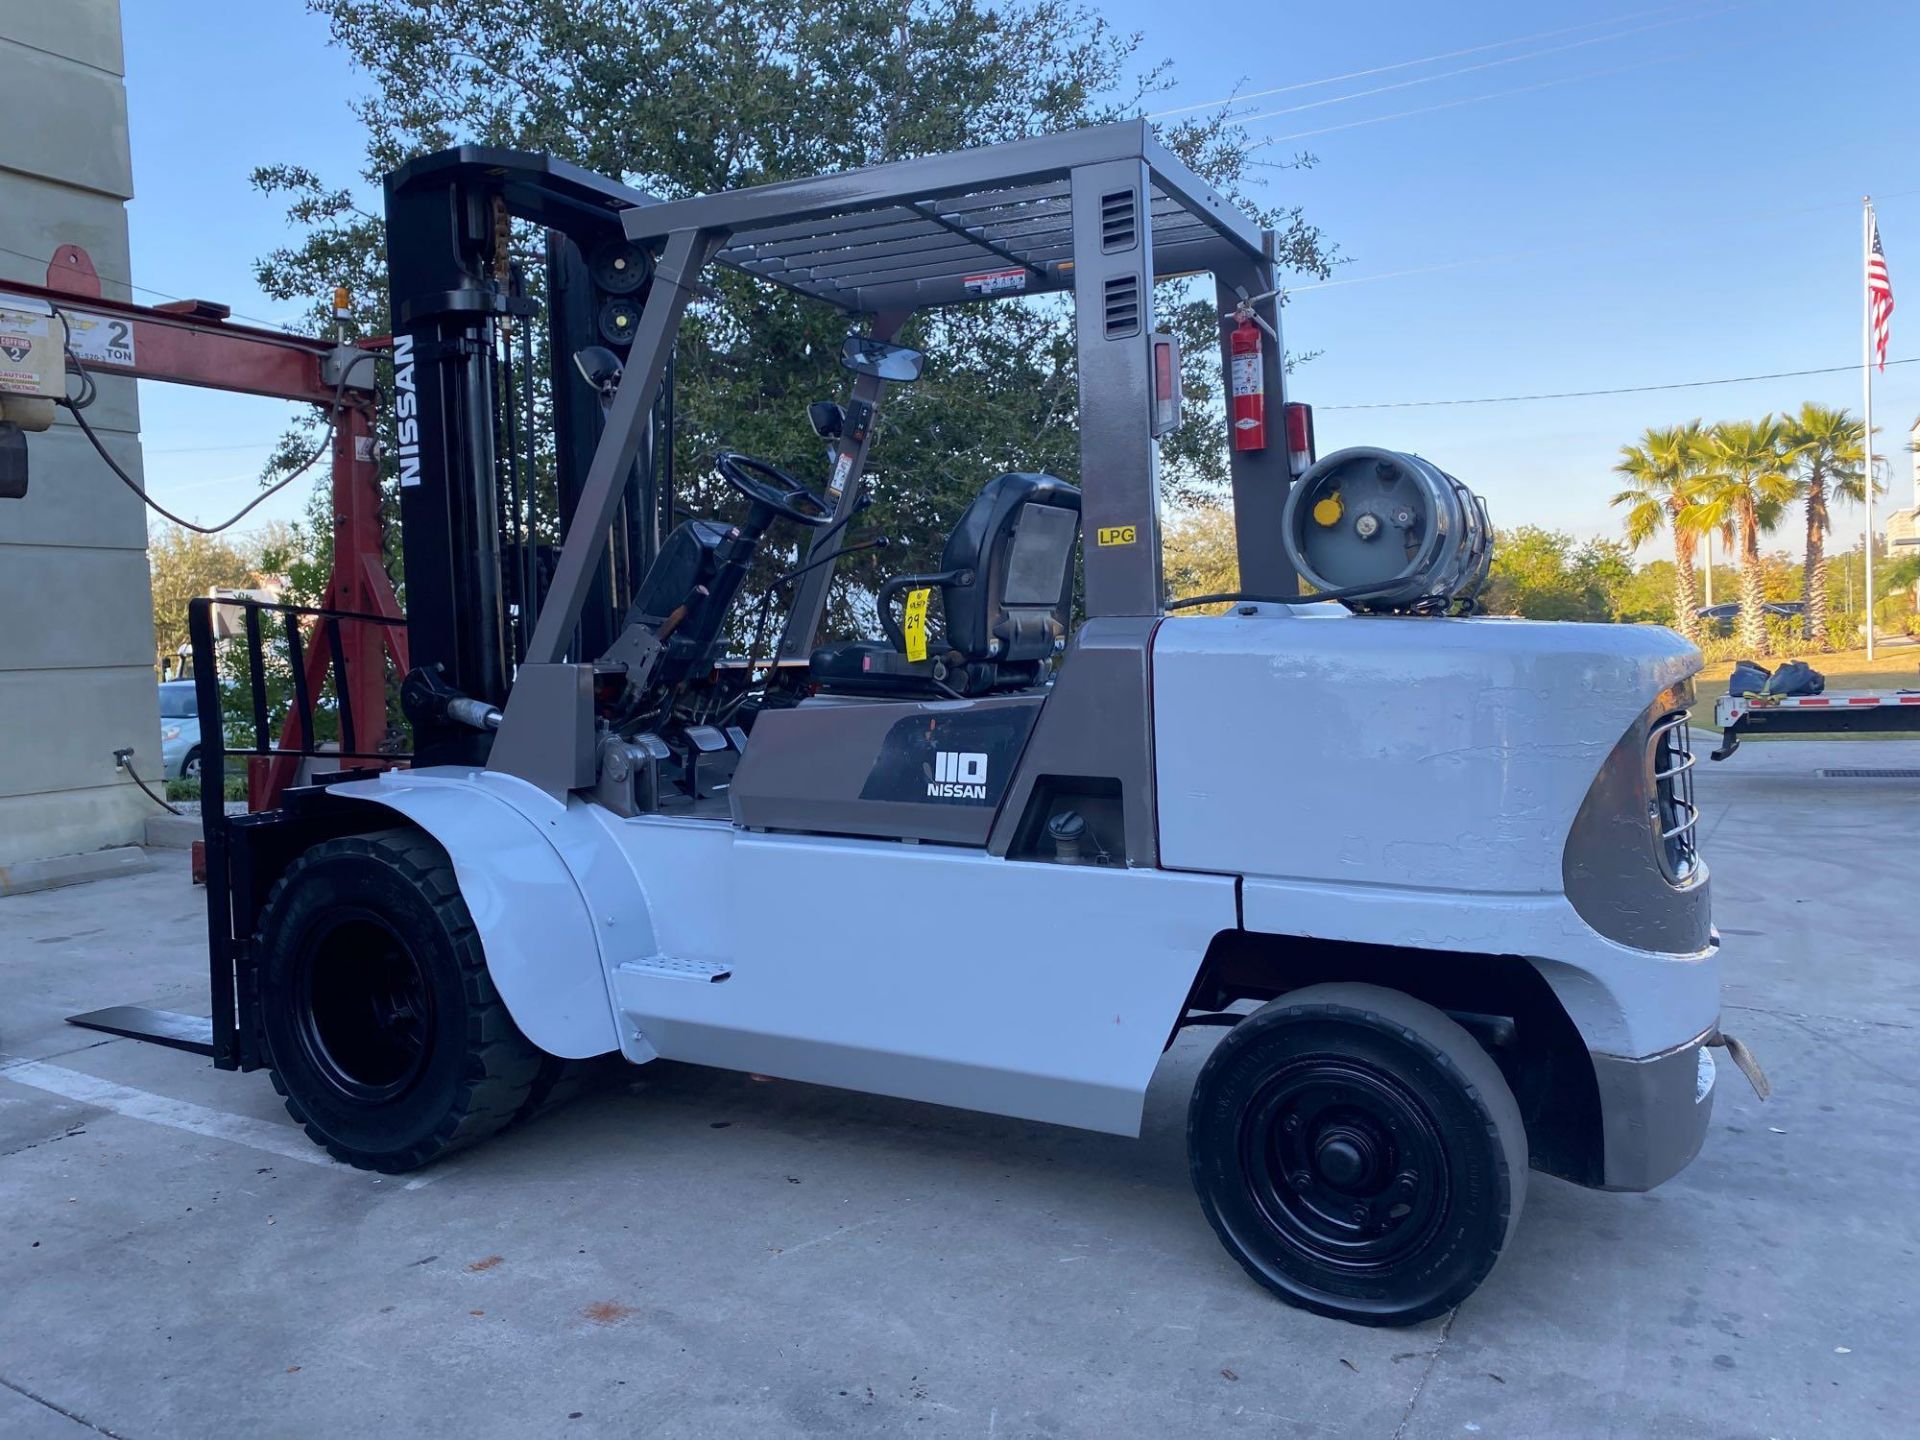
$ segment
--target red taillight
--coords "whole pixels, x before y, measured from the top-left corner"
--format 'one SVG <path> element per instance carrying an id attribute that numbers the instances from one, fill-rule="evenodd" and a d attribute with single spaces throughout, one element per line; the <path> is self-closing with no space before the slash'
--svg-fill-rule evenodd
<path id="1" fill-rule="evenodd" d="M 1311 405 L 1291 401 L 1284 406 L 1285 425 L 1291 474 L 1297 477 L 1313 464 L 1315 459 L 1314 430 Z"/>
<path id="2" fill-rule="evenodd" d="M 1154 390 L 1150 434 L 1157 439 L 1178 428 L 1181 414 L 1181 394 L 1179 386 L 1180 354 L 1178 340 L 1169 334 L 1157 333 L 1150 337 L 1154 376 Z"/>

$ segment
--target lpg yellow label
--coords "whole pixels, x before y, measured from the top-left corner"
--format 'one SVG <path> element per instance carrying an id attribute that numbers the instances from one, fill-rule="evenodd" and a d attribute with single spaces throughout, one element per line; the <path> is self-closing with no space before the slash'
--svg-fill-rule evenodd
<path id="1" fill-rule="evenodd" d="M 1137 542 L 1137 527 L 1133 525 L 1102 527 L 1097 530 L 1097 544 L 1102 547 L 1131 545 Z"/>
<path id="2" fill-rule="evenodd" d="M 904 607 L 904 636 L 906 643 L 906 655 L 910 662 L 924 661 L 927 657 L 927 617 L 931 588 L 915 588 L 908 592 Z"/>

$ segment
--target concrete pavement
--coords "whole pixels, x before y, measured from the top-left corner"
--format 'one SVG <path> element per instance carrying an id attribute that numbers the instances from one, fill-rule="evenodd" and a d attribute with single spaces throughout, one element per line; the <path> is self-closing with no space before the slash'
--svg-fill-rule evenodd
<path id="1" fill-rule="evenodd" d="M 1536 1175 L 1513 1252 L 1454 1315 L 1407 1331 L 1366 1331 L 1289 1310 L 1252 1284 L 1216 1243 L 1189 1189 L 1183 1148 L 1184 1100 L 1212 1034 L 1188 1032 L 1161 1066 L 1138 1142 L 668 1064 L 627 1071 L 568 1108 L 416 1177 L 383 1180 L 332 1164 L 291 1126 L 264 1076 L 219 1075 L 193 1057 L 68 1028 L 65 1014 L 120 1001 L 204 1009 L 204 914 L 178 851 L 147 873 L 0 903 L 0 1435 L 9 1437 L 386 1436 L 1146 1435 L 1459 1436 L 1906 1436 L 1919 1403 L 1919 1084 L 1912 1058 L 1920 1012 L 1913 874 L 1920 782 L 1816 779 L 1830 765 L 1920 766 L 1920 744 L 1751 743 L 1700 776 L 1705 838 L 1727 958 L 1727 1027 L 1754 1047 L 1776 1084 L 1763 1107 L 1727 1065 L 1705 1153 L 1684 1175 L 1649 1196 L 1597 1195 Z"/>

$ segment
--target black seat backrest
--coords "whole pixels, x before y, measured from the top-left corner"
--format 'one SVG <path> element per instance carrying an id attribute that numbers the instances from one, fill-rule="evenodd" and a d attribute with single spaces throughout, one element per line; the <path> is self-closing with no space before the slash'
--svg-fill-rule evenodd
<path id="1" fill-rule="evenodd" d="M 1038 660 L 1055 653 L 1066 634 L 1070 618 L 1074 559 L 1078 537 L 1081 496 L 1078 488 L 1046 473 L 1003 473 L 983 487 L 951 532 L 942 557 L 942 571 L 972 571 L 972 585 L 945 584 L 942 595 L 947 645 L 969 660 L 1007 662 Z"/>

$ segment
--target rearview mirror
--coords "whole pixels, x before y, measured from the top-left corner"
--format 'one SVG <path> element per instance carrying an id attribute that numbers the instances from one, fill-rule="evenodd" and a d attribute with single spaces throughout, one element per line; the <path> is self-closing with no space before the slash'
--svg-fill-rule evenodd
<path id="1" fill-rule="evenodd" d="M 875 340 L 856 334 L 849 334 L 844 345 L 841 360 L 844 367 L 857 373 L 896 383 L 911 383 L 920 378 L 925 362 L 924 353 L 909 348 Z"/>

